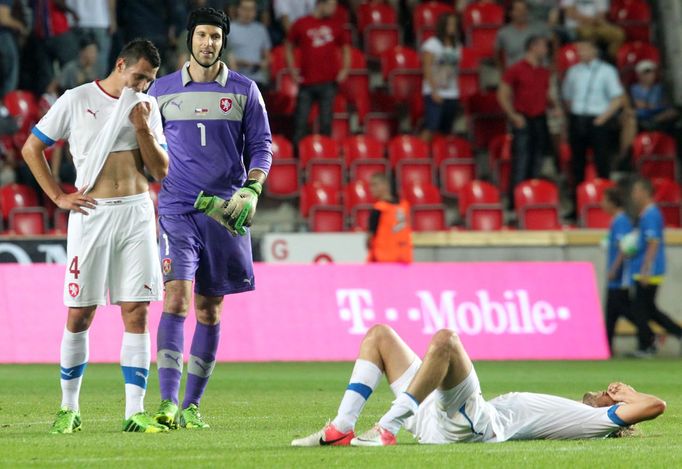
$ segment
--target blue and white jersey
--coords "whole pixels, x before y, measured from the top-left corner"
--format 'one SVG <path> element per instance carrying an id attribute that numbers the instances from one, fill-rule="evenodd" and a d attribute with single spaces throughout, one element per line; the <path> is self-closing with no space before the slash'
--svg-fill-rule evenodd
<path id="1" fill-rule="evenodd" d="M 631 267 L 634 280 L 638 278 L 641 271 L 649 241 L 654 240 L 658 240 L 658 246 L 657 251 L 652 263 L 650 273 L 651 279 L 651 283 L 660 283 L 666 270 L 665 259 L 664 230 L 664 220 L 660 209 L 656 205 L 652 203 L 645 208 L 642 212 L 639 219 L 638 226 L 640 234 L 637 252 L 633 258 Z"/>
<path id="2" fill-rule="evenodd" d="M 620 243 L 623 237 L 633 231 L 633 225 L 630 219 L 625 212 L 622 211 L 615 216 L 611 222 L 609 233 L 607 240 L 607 273 L 610 272 L 611 268 L 617 257 L 620 251 Z M 631 262 L 628 257 L 624 257 L 622 264 L 615 279 L 608 282 L 608 289 L 618 289 L 629 288 L 632 284 L 632 275 L 630 267 Z"/>

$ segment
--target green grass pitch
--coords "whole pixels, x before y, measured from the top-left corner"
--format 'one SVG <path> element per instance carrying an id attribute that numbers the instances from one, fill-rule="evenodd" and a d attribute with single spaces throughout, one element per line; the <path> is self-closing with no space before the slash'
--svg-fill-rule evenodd
<path id="1" fill-rule="evenodd" d="M 90 365 L 86 372 L 81 397 L 83 431 L 73 435 L 48 435 L 48 430 L 59 403 L 58 366 L 42 366 L 0 365 L 0 467 L 292 467 L 360 467 L 364 468 L 479 467 L 545 468 L 682 467 L 682 361 L 661 359 L 646 361 L 576 362 L 480 362 L 476 365 L 486 399 L 510 391 L 531 391 L 555 394 L 578 399 L 584 391 L 603 388 L 610 381 L 619 380 L 632 384 L 636 389 L 658 395 L 668 402 L 668 411 L 657 420 L 640 425 L 641 437 L 592 441 L 540 441 L 493 444 L 455 444 L 443 446 L 418 446 L 406 432 L 400 433 L 398 446 L 389 448 L 293 448 L 289 446 L 292 439 L 318 430 L 334 414 L 352 367 L 351 363 L 304 363 L 218 364 L 202 404 L 202 412 L 213 428 L 206 430 L 180 430 L 167 434 L 125 434 L 120 431 L 123 411 L 123 388 L 120 368 L 115 365 Z M 383 382 L 367 405 L 357 427 L 361 431 L 372 425 L 388 407 L 392 396 L 387 385 Z M 149 410 L 154 410 L 158 402 L 158 382 L 153 371 L 146 401 Z"/>

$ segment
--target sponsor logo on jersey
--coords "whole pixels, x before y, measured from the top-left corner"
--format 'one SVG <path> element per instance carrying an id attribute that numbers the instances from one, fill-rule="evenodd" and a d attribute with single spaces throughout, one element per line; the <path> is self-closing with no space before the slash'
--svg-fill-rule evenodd
<path id="1" fill-rule="evenodd" d="M 220 99 L 219 105 L 222 112 L 222 113 L 226 114 L 232 109 L 232 105 L 233 103 L 231 98 L 224 97 Z"/>
<path id="2" fill-rule="evenodd" d="M 77 283 L 69 283 L 68 289 L 69 293 L 72 298 L 76 298 L 78 296 L 80 291 L 79 286 Z"/>
<path id="3" fill-rule="evenodd" d="M 172 262 L 170 258 L 164 258 L 162 262 L 162 268 L 164 275 L 168 275 L 171 272 L 172 268 Z"/>
<path id="4" fill-rule="evenodd" d="M 90 114 L 96 119 L 99 112 L 99 110 L 96 110 L 94 111 L 88 108 L 86 108 L 86 112 Z"/>
<path id="5" fill-rule="evenodd" d="M 209 110 L 206 108 L 195 108 L 194 112 L 196 116 L 197 115 L 204 115 L 208 114 Z"/>
<path id="6" fill-rule="evenodd" d="M 176 100 L 171 100 L 169 104 L 176 106 L 179 111 L 181 109 L 182 101 Z"/>

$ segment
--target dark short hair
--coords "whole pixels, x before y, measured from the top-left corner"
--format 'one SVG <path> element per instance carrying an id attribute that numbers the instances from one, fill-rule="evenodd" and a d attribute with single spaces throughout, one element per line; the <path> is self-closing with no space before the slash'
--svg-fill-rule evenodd
<path id="1" fill-rule="evenodd" d="M 444 41 L 447 34 L 447 26 L 448 20 L 453 16 L 457 22 L 458 19 L 456 15 L 451 13 L 447 13 L 445 14 L 441 14 L 437 19 L 436 25 L 435 29 L 436 29 L 435 35 L 439 40 Z"/>
<path id="2" fill-rule="evenodd" d="M 123 59 L 126 65 L 131 65 L 136 63 L 141 59 L 147 60 L 153 68 L 158 68 L 161 63 L 159 52 L 155 45 L 149 40 L 141 38 L 138 38 L 131 41 L 124 46 L 117 58 Z"/>
<path id="3" fill-rule="evenodd" d="M 540 35 L 530 35 L 526 40 L 524 44 L 524 49 L 525 51 L 529 51 L 537 42 L 541 40 L 545 41 L 548 39 L 544 36 Z"/>
<path id="4" fill-rule="evenodd" d="M 624 196 L 622 190 L 617 187 L 611 187 L 606 189 L 604 193 L 604 197 L 614 206 L 619 208 L 623 208 L 625 204 Z"/>
<path id="5" fill-rule="evenodd" d="M 649 179 L 642 177 L 638 177 L 633 181 L 632 185 L 639 185 L 649 196 L 653 196 L 654 194 L 654 188 L 652 183 Z"/>

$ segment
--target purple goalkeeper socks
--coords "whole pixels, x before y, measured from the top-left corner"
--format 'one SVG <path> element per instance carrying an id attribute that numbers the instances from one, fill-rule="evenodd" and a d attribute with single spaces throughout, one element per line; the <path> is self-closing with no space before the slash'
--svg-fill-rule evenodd
<path id="1" fill-rule="evenodd" d="M 219 342 L 220 334 L 220 324 L 212 325 L 207 325 L 197 322 L 192 342 L 190 355 L 188 363 L 188 376 L 182 408 L 186 408 L 191 404 L 199 405 L 201 399 L 215 364 L 215 357 Z"/>
<path id="2" fill-rule="evenodd" d="M 162 400 L 170 400 L 177 404 L 179 400 L 179 391 L 182 374 L 183 359 L 184 333 L 183 329 L 185 318 L 181 316 L 164 312 L 160 321 L 157 334 L 157 366 L 158 370 L 160 391 Z"/>

